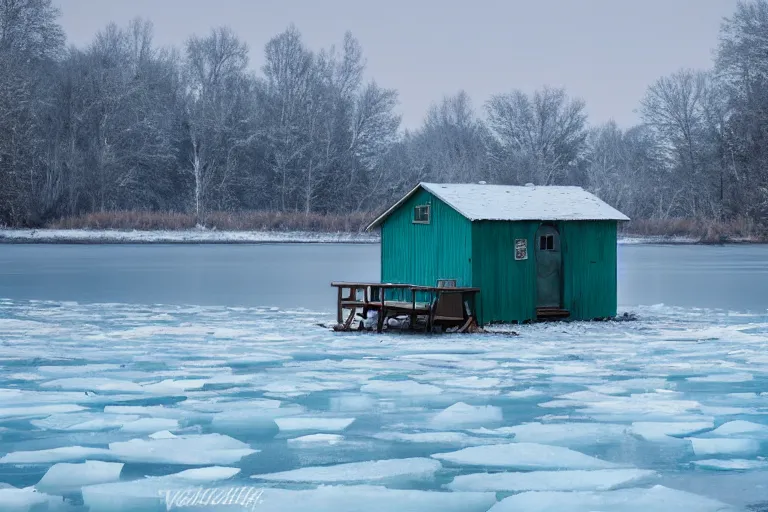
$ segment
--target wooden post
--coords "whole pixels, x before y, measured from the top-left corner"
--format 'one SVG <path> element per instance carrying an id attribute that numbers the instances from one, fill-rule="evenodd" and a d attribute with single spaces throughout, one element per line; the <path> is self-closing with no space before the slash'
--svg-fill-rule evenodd
<path id="1" fill-rule="evenodd" d="M 342 287 L 340 286 L 338 287 L 337 288 L 338 295 L 337 308 L 337 322 L 338 324 L 342 324 L 343 320 L 342 303 Z"/>
<path id="2" fill-rule="evenodd" d="M 386 309 L 385 306 L 385 292 L 383 287 L 376 287 L 377 297 L 380 304 L 378 309 L 378 313 L 377 332 L 379 333 L 383 332 L 384 323 L 386 319 L 385 316 Z"/>
<path id="3" fill-rule="evenodd" d="M 430 304 L 427 325 L 427 333 L 431 333 L 434 327 L 434 319 L 435 315 L 441 295 L 440 291 L 435 292 L 430 292 Z"/>

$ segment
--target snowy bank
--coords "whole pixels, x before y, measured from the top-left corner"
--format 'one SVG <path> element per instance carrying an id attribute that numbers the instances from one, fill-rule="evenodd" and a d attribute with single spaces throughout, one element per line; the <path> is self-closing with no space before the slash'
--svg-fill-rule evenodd
<path id="1" fill-rule="evenodd" d="M 380 240 L 377 234 L 344 233 L 253 231 L 224 231 L 200 229 L 175 231 L 167 230 L 162 231 L 65 229 L 0 229 L 0 243 L 54 243 L 121 244 L 169 243 L 178 244 L 211 244 L 215 243 L 228 244 L 281 243 L 376 243 Z"/>
<path id="2" fill-rule="evenodd" d="M 273 243 L 378 243 L 380 238 L 378 233 L 286 231 L 221 231 L 213 229 L 167 230 L 53 229 L 18 229 L 0 228 L 0 243 L 125 244 L 246 244 Z M 618 245 L 655 244 L 699 244 L 704 242 L 694 237 L 671 236 L 646 236 L 618 235 Z M 758 243 L 758 240 L 742 239 L 730 239 L 725 243 Z"/>
<path id="3" fill-rule="evenodd" d="M 694 236 L 669 236 L 663 235 L 645 236 L 628 234 L 624 235 L 619 234 L 617 242 L 620 245 L 651 244 L 676 245 L 689 245 L 693 244 L 700 245 L 724 245 L 747 244 L 763 244 L 767 242 L 764 238 L 757 237 L 728 236 L 720 240 L 710 240 Z"/>
<path id="4" fill-rule="evenodd" d="M 619 245 L 655 244 L 697 244 L 701 243 L 700 238 L 680 236 L 645 236 L 623 235 L 619 235 L 617 241 Z"/>

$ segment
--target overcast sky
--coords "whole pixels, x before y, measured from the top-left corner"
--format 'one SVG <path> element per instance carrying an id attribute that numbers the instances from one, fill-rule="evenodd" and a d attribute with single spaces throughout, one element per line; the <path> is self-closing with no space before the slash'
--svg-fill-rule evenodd
<path id="1" fill-rule="evenodd" d="M 158 44 L 181 45 L 191 33 L 204 34 L 214 26 L 228 25 L 249 44 L 253 69 L 261 68 L 265 42 L 294 22 L 312 50 L 340 43 L 346 30 L 350 30 L 361 43 L 368 63 L 367 74 L 381 85 L 398 89 L 404 126 L 412 129 L 420 124 L 430 104 L 463 88 L 469 93 L 478 112 L 490 95 L 515 89 L 530 91 L 544 85 L 565 87 L 570 94 L 585 99 L 592 124 L 614 119 L 625 127 L 638 121 L 637 106 L 647 87 L 659 77 L 683 67 L 710 68 L 721 21 L 735 11 L 736 0 L 380 0 L 55 0 L 62 9 L 62 22 L 71 44 L 88 45 L 94 34 L 112 20 L 122 25 L 138 15 L 153 20 Z"/>

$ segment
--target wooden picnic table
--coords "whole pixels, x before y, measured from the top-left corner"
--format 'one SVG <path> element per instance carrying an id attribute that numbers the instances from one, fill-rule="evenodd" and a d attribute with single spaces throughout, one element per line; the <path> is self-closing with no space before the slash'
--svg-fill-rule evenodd
<path id="1" fill-rule="evenodd" d="M 362 310 L 365 319 L 369 311 L 378 311 L 377 331 L 381 332 L 388 314 L 407 315 L 411 318 L 411 329 L 415 326 L 417 316 L 427 316 L 427 330 L 431 331 L 434 324 L 455 323 L 467 322 L 463 328 L 467 327 L 475 317 L 474 310 L 475 295 L 480 292 L 480 288 L 468 287 L 425 286 L 399 283 L 332 282 L 330 286 L 337 287 L 337 321 L 343 330 L 349 330 L 358 308 Z M 411 301 L 397 300 L 388 300 L 385 293 L 389 290 L 399 290 L 410 294 Z M 429 301 L 417 301 L 418 292 L 429 295 Z M 464 304 L 468 297 L 471 311 L 465 311 Z M 344 309 L 351 311 L 345 320 L 343 313 Z"/>

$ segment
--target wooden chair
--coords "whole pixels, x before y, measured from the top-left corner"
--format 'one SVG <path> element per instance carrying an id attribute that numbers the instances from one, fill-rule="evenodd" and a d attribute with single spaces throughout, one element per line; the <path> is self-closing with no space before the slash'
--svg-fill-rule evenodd
<path id="1" fill-rule="evenodd" d="M 432 325 L 437 324 L 445 326 L 459 325 L 463 324 L 466 318 L 463 297 L 463 293 L 459 291 L 454 292 L 448 291 L 452 288 L 456 288 L 457 279 L 442 279 L 437 282 L 438 291 L 432 314 Z"/>

